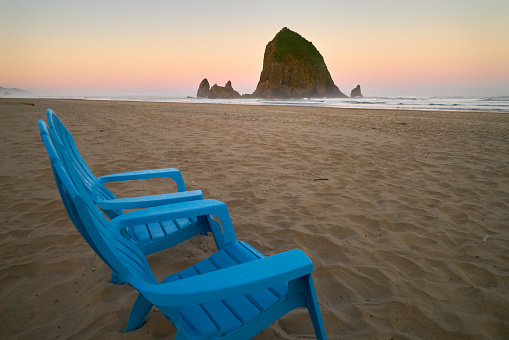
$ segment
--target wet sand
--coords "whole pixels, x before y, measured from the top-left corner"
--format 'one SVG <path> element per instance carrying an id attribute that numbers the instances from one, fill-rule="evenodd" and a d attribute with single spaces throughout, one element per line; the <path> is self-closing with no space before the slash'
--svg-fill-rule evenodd
<path id="1" fill-rule="evenodd" d="M 152 311 L 141 329 L 128 333 L 123 332 L 137 292 L 129 285 L 119 286 L 109 283 L 110 272 L 73 227 L 60 200 L 36 122 L 45 118 L 45 110 L 51 107 L 70 130 L 86 162 L 97 176 L 118 172 L 171 167 L 181 169 L 188 189 L 201 189 L 206 197 L 226 202 L 238 237 L 268 255 L 299 247 L 312 259 L 315 267 L 314 280 L 328 338 L 333 339 L 501 339 L 509 337 L 509 115 L 471 112 L 405 111 L 290 107 L 31 99 L 2 99 L 0 105 L 0 184 L 0 338 L 31 339 L 35 338 L 58 339 L 98 338 L 105 339 L 155 339 L 174 336 L 174 328 L 159 311 Z M 216 249 L 211 237 L 196 237 L 171 249 L 148 256 L 151 267 L 160 280 L 208 256 Z M 306 339 L 314 335 L 306 310 L 292 311 L 255 338 L 258 339 Z M 120 197 L 175 191 L 174 185 L 162 179 L 108 186 Z"/>

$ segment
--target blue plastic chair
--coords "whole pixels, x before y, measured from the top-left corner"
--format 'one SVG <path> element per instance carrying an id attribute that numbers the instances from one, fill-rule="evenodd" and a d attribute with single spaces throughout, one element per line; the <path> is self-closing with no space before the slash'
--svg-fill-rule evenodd
<path id="1" fill-rule="evenodd" d="M 69 157 L 70 164 L 63 163 L 65 167 L 73 166 L 80 177 L 91 199 L 105 212 L 108 217 L 113 218 L 123 213 L 122 209 L 131 209 L 144 208 L 164 204 L 168 204 L 174 202 L 176 195 L 172 194 L 125 198 L 119 199 L 109 190 L 103 185 L 107 183 L 114 182 L 146 179 L 153 178 L 169 178 L 175 181 L 179 193 L 178 197 L 182 200 L 200 199 L 203 198 L 201 191 L 197 190 L 193 191 L 187 191 L 181 174 L 179 170 L 174 168 L 146 170 L 113 174 L 104 176 L 97 178 L 90 169 L 82 157 L 75 143 L 72 135 L 55 113 L 51 109 L 47 109 L 47 117 L 52 141 L 60 157 L 66 153 Z"/>
<path id="2" fill-rule="evenodd" d="M 97 178 L 88 167 L 78 150 L 71 134 L 52 110 L 48 108 L 47 116 L 50 127 L 49 135 L 56 151 L 63 164 L 70 173 L 75 181 L 80 181 L 85 191 L 93 202 L 104 211 L 108 217 L 113 218 L 123 214 L 123 209 L 137 209 L 203 198 L 201 190 L 187 191 L 180 171 L 176 169 L 162 169 L 146 170 L 107 175 Z M 145 254 L 151 254 L 168 248 L 166 236 L 173 234 L 176 229 L 182 230 L 191 226 L 195 222 L 188 219 L 183 219 L 176 221 L 168 221 L 158 225 L 144 225 L 134 226 L 125 230 L 126 235 L 139 245 Z M 166 194 L 138 197 L 118 198 L 103 185 L 110 182 L 136 180 L 162 177 L 170 178 L 176 182 L 178 192 Z"/>
<path id="3" fill-rule="evenodd" d="M 134 224 L 127 226 L 120 231 L 125 238 L 129 239 L 139 247 L 146 255 L 169 248 L 199 234 L 205 235 L 212 230 L 208 219 L 198 221 L 198 220 L 187 217 L 171 220 L 158 221 L 158 223 L 144 223 Z M 79 173 L 75 167 L 68 153 L 64 151 L 58 152 L 51 138 L 51 134 L 47 126 L 44 121 L 39 120 L 38 124 L 43 142 L 50 158 L 51 163 L 58 161 L 65 166 L 66 170 L 74 185 L 79 190 L 81 194 L 87 196 L 94 204 L 98 204 L 90 193 L 90 182 L 85 180 L 82 173 Z M 164 203 L 175 203 L 203 198 L 201 191 L 194 191 L 191 196 L 187 194 L 190 192 L 181 192 L 162 195 L 164 199 L 160 199 L 155 196 L 133 198 L 130 202 L 134 204 L 133 201 L 140 202 L 146 205 L 153 201 L 155 206 Z M 85 230 L 76 223 L 74 217 L 70 214 L 71 218 L 80 232 L 92 247 L 96 253 L 100 252 L 92 243 Z M 123 284 L 123 280 L 118 277 L 118 273 L 112 272 L 111 282 L 118 284 Z M 123 200 L 112 198 L 107 201 L 115 202 Z M 119 216 L 123 215 L 123 211 L 119 211 Z"/>
<path id="4" fill-rule="evenodd" d="M 216 200 L 197 200 L 150 208 L 128 213 L 108 221 L 87 195 L 81 195 L 59 160 L 54 157 L 52 164 L 56 182 L 69 215 L 78 229 L 82 229 L 107 265 L 138 291 L 139 295 L 131 311 L 126 331 L 141 327 L 154 304 L 177 329 L 176 339 L 249 339 L 293 309 L 303 307 L 308 309 L 317 339 L 326 339 L 325 332 L 312 279 L 313 266 L 311 261 L 301 250 L 293 250 L 268 257 L 264 256 L 248 244 L 237 240 L 226 205 Z M 143 253 L 135 244 L 121 235 L 120 231 L 130 225 L 186 218 L 211 219 L 211 215 L 217 216 L 222 224 L 210 223 L 218 251 L 184 271 L 171 275 L 159 284 L 151 270 Z"/>

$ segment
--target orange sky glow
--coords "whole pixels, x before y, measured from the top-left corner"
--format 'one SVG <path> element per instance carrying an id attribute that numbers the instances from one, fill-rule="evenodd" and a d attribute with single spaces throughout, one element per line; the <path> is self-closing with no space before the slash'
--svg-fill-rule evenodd
<path id="1" fill-rule="evenodd" d="M 21 1 L 3 1 L 0 22 L 2 52 L 0 56 L 0 86 L 22 88 L 42 95 L 137 94 L 195 95 L 199 82 L 206 77 L 211 84 L 223 85 L 229 80 L 240 93 L 252 93 L 256 87 L 261 70 L 265 46 L 282 27 L 286 26 L 313 42 L 323 56 L 335 82 L 345 94 L 360 83 L 366 95 L 509 95 L 509 0 L 470 1 L 466 0 L 430 1 L 423 3 L 392 1 L 362 1 L 346 4 L 335 1 L 307 2 L 292 1 L 243 3 L 233 1 L 180 3 L 161 1 L 93 1 L 78 4 L 65 1 Z"/>

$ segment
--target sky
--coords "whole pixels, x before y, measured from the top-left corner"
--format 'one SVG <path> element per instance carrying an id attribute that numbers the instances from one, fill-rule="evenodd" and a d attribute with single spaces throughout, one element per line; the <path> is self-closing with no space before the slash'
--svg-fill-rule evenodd
<path id="1" fill-rule="evenodd" d="M 223 86 L 229 80 L 239 93 L 251 93 L 255 90 L 262 68 L 265 46 L 283 27 L 287 27 L 313 42 L 322 55 L 336 85 L 347 95 L 359 83 L 365 96 L 454 96 L 458 95 L 509 96 L 509 0 L 438 0 L 416 1 L 411 0 L 303 1 L 246 1 L 98 0 L 80 1 L 0 0 L 0 87 L 26 89 L 38 95 L 195 95 L 200 81 L 206 77 L 210 83 Z"/>

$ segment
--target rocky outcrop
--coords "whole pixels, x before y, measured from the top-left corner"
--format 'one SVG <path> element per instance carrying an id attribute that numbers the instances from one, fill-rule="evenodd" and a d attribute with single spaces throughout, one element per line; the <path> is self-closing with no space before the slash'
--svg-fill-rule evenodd
<path id="1" fill-rule="evenodd" d="M 363 97 L 362 92 L 361 94 L 361 89 L 360 85 L 356 85 L 358 86 L 352 90 L 351 93 L 351 97 Z"/>
<path id="2" fill-rule="evenodd" d="M 209 94 L 210 88 L 210 86 L 208 81 L 206 78 L 202 80 L 199 86 L 197 93 L 197 97 L 200 98 L 207 98 Z"/>
<path id="3" fill-rule="evenodd" d="M 334 83 L 322 56 L 312 43 L 308 41 L 297 33 L 285 27 L 276 35 L 274 39 L 267 44 L 264 55 L 263 67 L 257 87 L 251 97 L 260 98 L 292 98 L 315 97 L 346 97 Z"/>
<path id="4" fill-rule="evenodd" d="M 241 98 L 241 96 L 238 92 L 234 90 L 231 84 L 231 81 L 228 81 L 224 87 L 219 86 L 216 84 L 211 87 L 208 96 L 209 99 L 226 99 Z"/>

